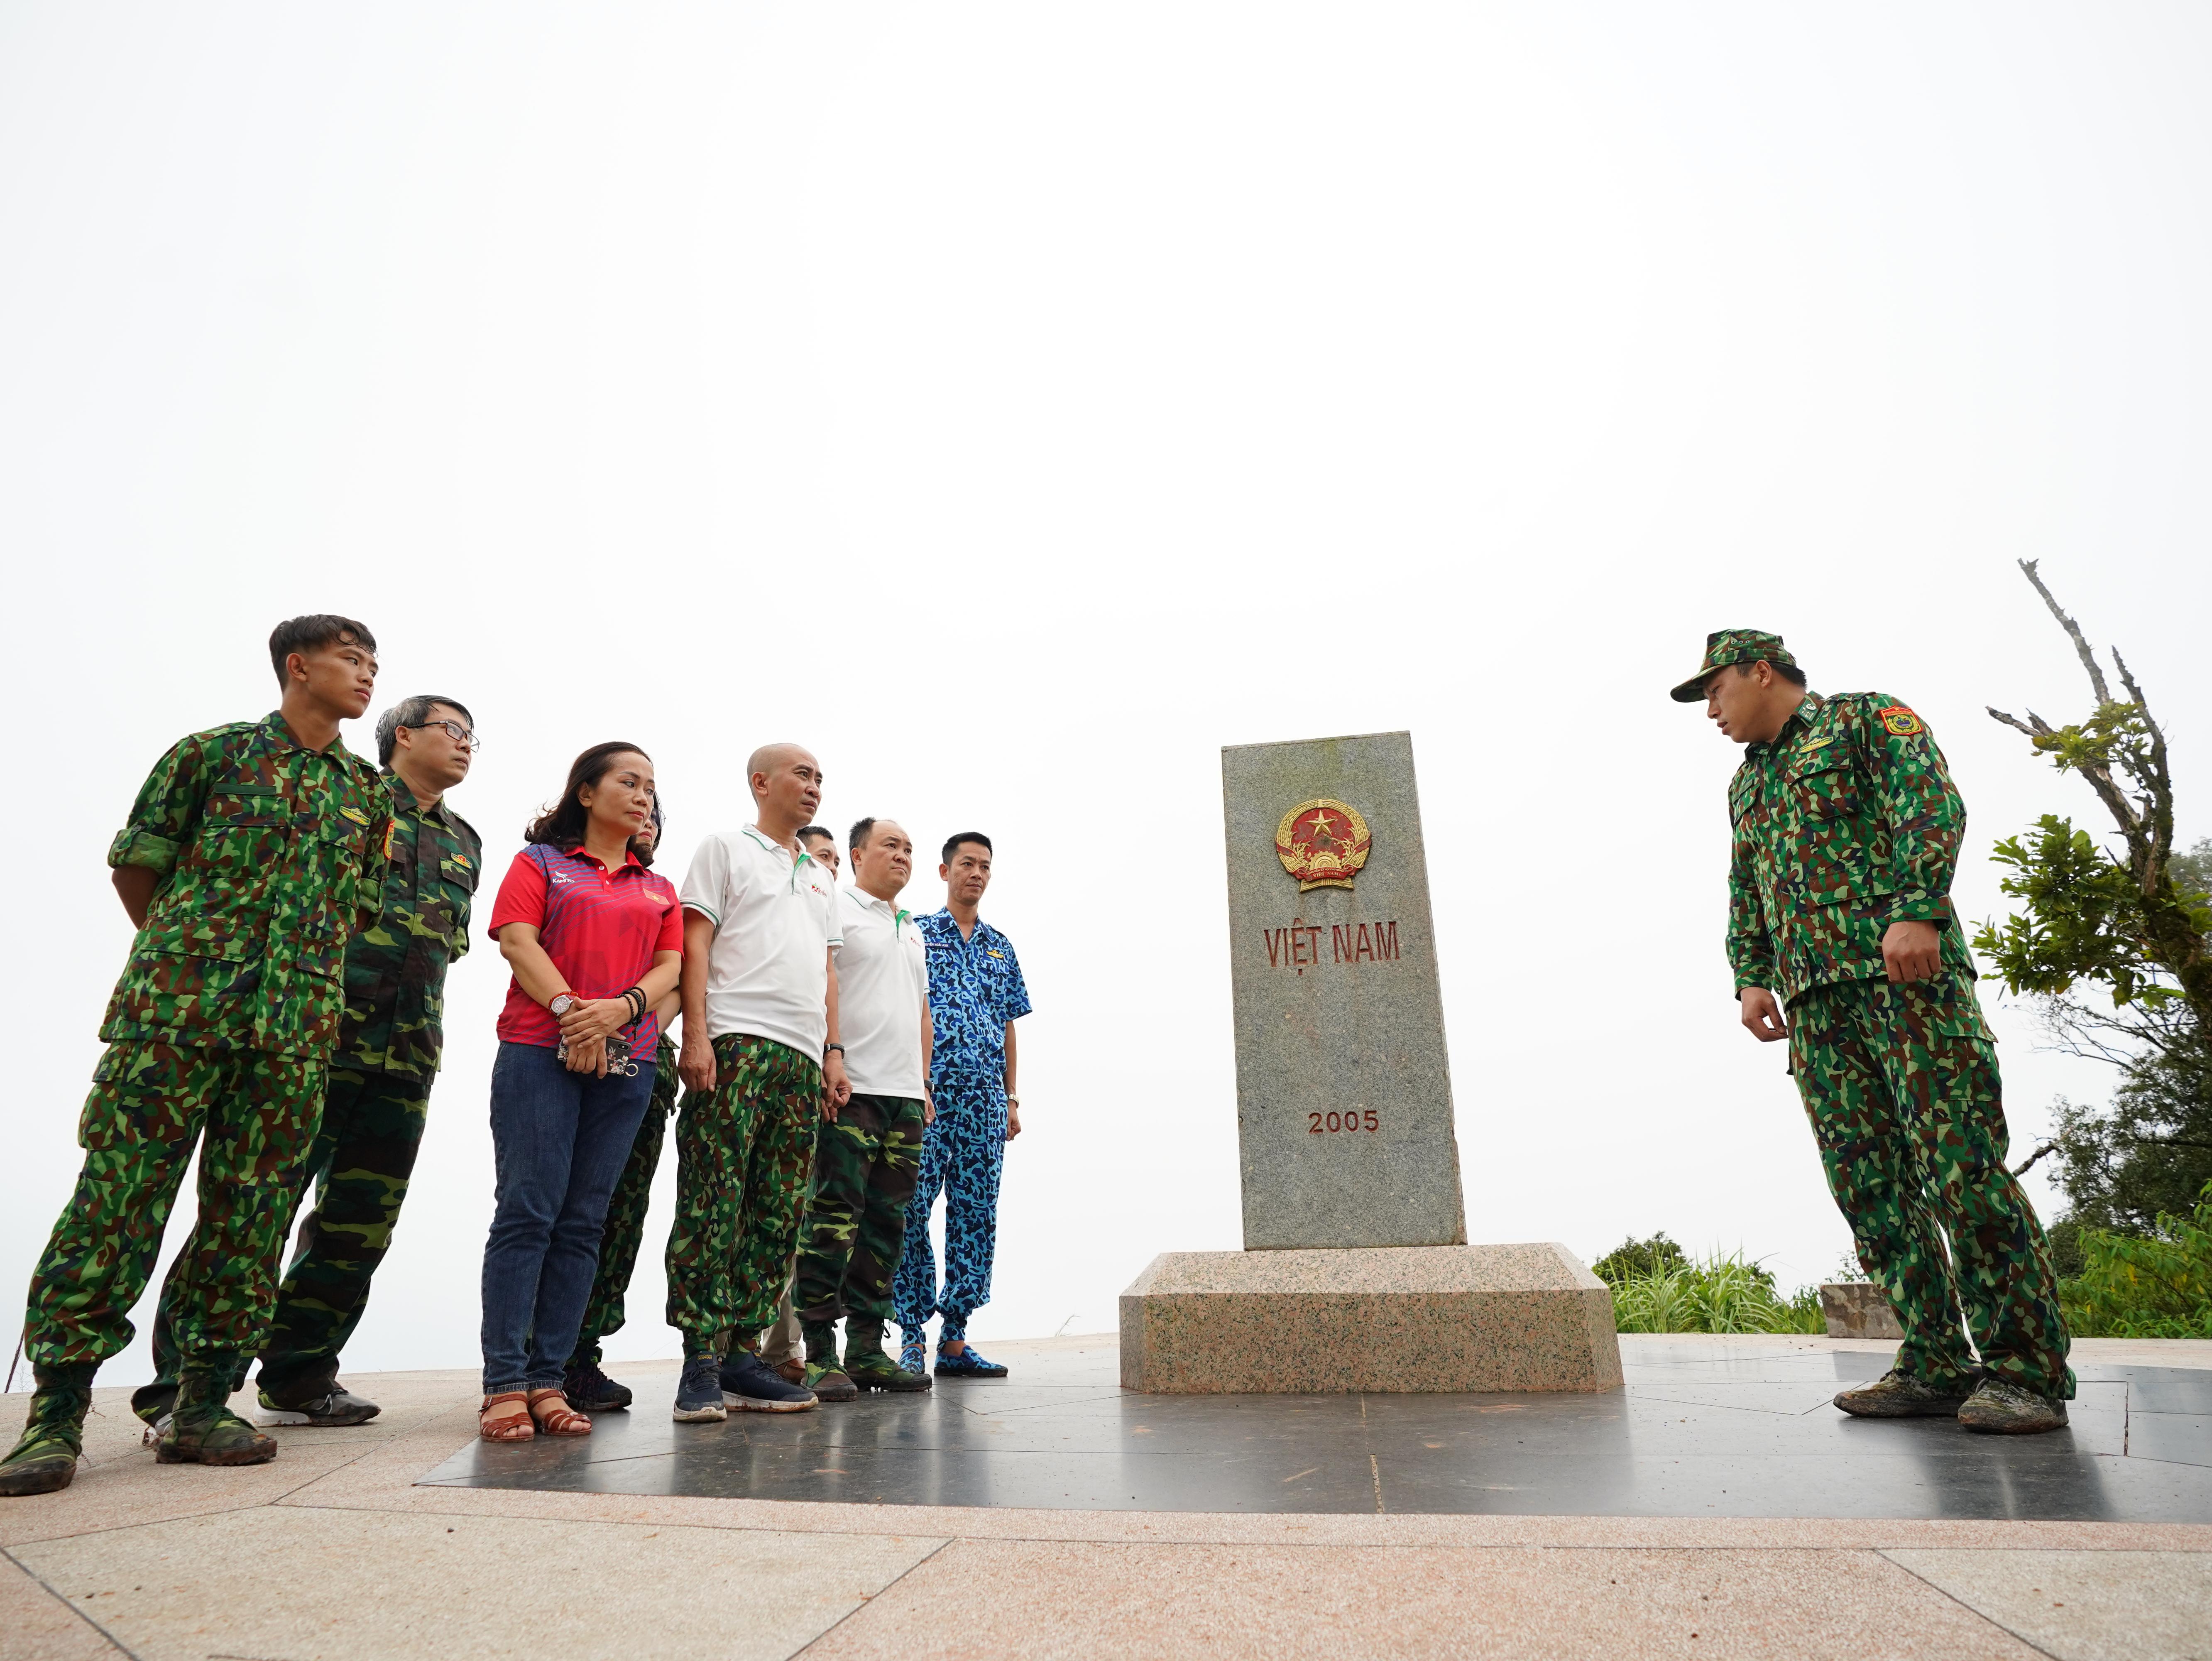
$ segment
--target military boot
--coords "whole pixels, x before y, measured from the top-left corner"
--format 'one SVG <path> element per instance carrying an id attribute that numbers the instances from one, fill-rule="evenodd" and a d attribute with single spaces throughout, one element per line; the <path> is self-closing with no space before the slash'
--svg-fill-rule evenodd
<path id="1" fill-rule="evenodd" d="M 1967 1429 L 1985 1433 L 2033 1434 L 2063 1428 L 2069 1421 L 2063 1400 L 2043 1396 L 2021 1387 L 1995 1378 L 1988 1378 L 1957 1411 L 1958 1421 Z"/>
<path id="2" fill-rule="evenodd" d="M 910 1371 L 899 1365 L 884 1349 L 884 1328 L 881 1322 L 869 1323 L 848 1317 L 844 1372 L 859 1389 L 896 1393 L 926 1391 L 933 1389 L 933 1380 L 927 1373 Z"/>
<path id="3" fill-rule="evenodd" d="M 22 1433 L 11 1452 L 0 1463 L 0 1496 L 25 1496 L 59 1491 L 71 1483 L 82 1449 L 83 1421 L 90 1406 L 90 1385 L 96 1367 L 92 1364 L 34 1368 L 35 1389 Z"/>
<path id="4" fill-rule="evenodd" d="M 156 1444 L 155 1455 L 158 1463 L 197 1463 L 221 1467 L 264 1463 L 276 1457 L 279 1445 L 228 1408 L 234 1373 L 231 1367 L 224 1366 L 211 1369 L 189 1369 L 181 1373 L 170 1427 Z"/>
<path id="5" fill-rule="evenodd" d="M 823 1402 L 846 1402 L 856 1399 L 860 1392 L 840 1363 L 834 1322 L 805 1322 L 802 1323 L 802 1335 L 806 1361 L 799 1383 Z"/>
<path id="6" fill-rule="evenodd" d="M 1853 1416 L 1897 1418 L 1921 1416 L 1950 1417 L 1957 1415 L 1972 1392 L 1972 1380 L 1963 1385 L 1937 1384 L 1893 1367 L 1883 1378 L 1873 1384 L 1840 1392 L 1833 1398 L 1834 1405 Z"/>

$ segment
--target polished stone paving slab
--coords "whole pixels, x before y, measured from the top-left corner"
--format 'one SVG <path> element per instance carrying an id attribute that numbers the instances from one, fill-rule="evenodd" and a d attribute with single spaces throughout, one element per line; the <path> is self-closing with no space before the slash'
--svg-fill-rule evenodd
<path id="1" fill-rule="evenodd" d="M 501 1446 L 474 1442 L 419 1480 L 428 1486 L 909 1505 L 1162 1512 L 1917 1518 L 2212 1523 L 2212 1372 L 2178 1368 L 2084 1364 L 2069 1430 L 2033 1439 L 1976 1437 L 1949 1421 L 1875 1421 L 1848 1419 L 1830 1405 L 1837 1390 L 1885 1371 L 1887 1350 L 1713 1354 L 1712 1341 L 1624 1344 L 1626 1388 L 1607 1394 L 1169 1396 L 1121 1391 L 1111 1342 L 1030 1354 L 1006 1381 L 944 1380 L 926 1397 L 874 1397 L 793 1415 L 735 1414 L 722 1426 L 678 1425 L 668 1417 L 673 1373 L 637 1373 L 633 1411 L 601 1416 L 592 1437 Z"/>

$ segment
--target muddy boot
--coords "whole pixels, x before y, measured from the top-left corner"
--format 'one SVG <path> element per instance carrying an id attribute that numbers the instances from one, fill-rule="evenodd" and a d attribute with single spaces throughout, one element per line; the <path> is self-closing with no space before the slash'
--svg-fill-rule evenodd
<path id="1" fill-rule="evenodd" d="M 171 1426 L 156 1444 L 155 1455 L 158 1463 L 197 1463 L 221 1467 L 267 1463 L 276 1456 L 278 1444 L 229 1409 L 228 1402 L 234 1372 L 228 1365 L 209 1369 L 191 1368 L 182 1372 Z"/>
<path id="2" fill-rule="evenodd" d="M 884 1324 L 848 1318 L 844 1372 L 859 1389 L 894 1392 L 920 1392 L 933 1388 L 929 1374 L 907 1370 L 884 1350 Z"/>
<path id="3" fill-rule="evenodd" d="M 167 1428 L 167 1421 L 173 1414 L 178 1387 L 174 1379 L 157 1379 L 134 1390 L 130 1403 L 132 1412 L 158 1433 L 165 1433 Z"/>
<path id="4" fill-rule="evenodd" d="M 1990 1378 L 1987 1379 L 1956 1414 L 1959 1422 L 1970 1431 L 2001 1434 L 2036 1434 L 2065 1427 L 2069 1421 L 2064 1401 L 2044 1396 L 2020 1386 Z"/>
<path id="5" fill-rule="evenodd" d="M 96 1368 L 94 1364 L 34 1368 L 36 1387 L 22 1433 L 12 1451 L 0 1463 L 0 1496 L 24 1496 L 59 1491 L 71 1483 L 82 1447 L 83 1422 L 90 1404 L 90 1384 Z"/>
<path id="6" fill-rule="evenodd" d="M 1973 1380 L 1960 1384 L 1936 1384 L 1893 1367 L 1879 1381 L 1838 1393 L 1833 1399 L 1834 1406 L 1855 1416 L 1891 1418 L 1916 1417 L 1951 1417 L 1956 1415 L 1973 1391 Z"/>

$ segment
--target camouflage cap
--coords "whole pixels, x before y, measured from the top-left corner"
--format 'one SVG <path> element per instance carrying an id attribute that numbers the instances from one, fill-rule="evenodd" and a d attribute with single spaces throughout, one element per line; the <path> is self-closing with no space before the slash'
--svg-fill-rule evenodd
<path id="1" fill-rule="evenodd" d="M 1796 666 L 1796 659 L 1786 650 L 1780 636 L 1754 629 L 1721 630 L 1708 635 L 1705 658 L 1693 675 L 1672 688 L 1671 697 L 1676 702 L 1692 703 L 1703 699 L 1705 684 L 1717 668 L 1762 660 L 1778 666 Z"/>

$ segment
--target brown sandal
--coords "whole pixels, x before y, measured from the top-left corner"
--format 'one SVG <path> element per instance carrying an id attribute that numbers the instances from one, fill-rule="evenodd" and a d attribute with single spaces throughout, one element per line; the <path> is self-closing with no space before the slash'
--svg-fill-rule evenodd
<path id="1" fill-rule="evenodd" d="M 486 1395 L 480 1409 L 479 1435 L 485 1440 L 499 1442 L 517 1442 L 533 1439 L 537 1432 L 528 1409 L 526 1392 L 516 1390 Z"/>
<path id="2" fill-rule="evenodd" d="M 569 1408 L 562 1389 L 549 1387 L 528 1390 L 526 1399 L 528 1414 L 542 1434 L 556 1437 L 587 1436 L 592 1432 L 591 1418 Z"/>

